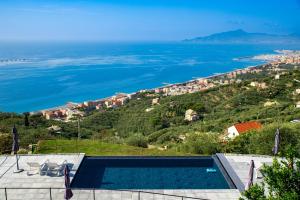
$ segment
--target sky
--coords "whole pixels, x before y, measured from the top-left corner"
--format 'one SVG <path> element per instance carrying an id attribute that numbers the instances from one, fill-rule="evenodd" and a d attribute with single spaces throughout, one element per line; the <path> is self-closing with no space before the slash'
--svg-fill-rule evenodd
<path id="1" fill-rule="evenodd" d="M 96 0 L 91 0 L 87 1 L 81 0 L 0 0 L 0 41 L 38 41 L 42 40 L 49 41 L 61 40 L 72 41 L 174 41 L 208 35 L 214 33 L 238 29 L 242 29 L 249 32 L 259 32 L 277 34 L 283 34 L 300 33 L 300 0 Z"/>

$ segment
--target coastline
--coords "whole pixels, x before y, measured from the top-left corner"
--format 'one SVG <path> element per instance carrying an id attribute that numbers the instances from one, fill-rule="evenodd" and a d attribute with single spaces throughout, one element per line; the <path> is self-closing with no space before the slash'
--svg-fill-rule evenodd
<path id="1" fill-rule="evenodd" d="M 126 94 L 129 95 L 134 95 L 139 93 L 142 92 L 152 91 L 156 89 L 162 89 L 168 87 L 178 86 L 183 85 L 197 81 L 203 79 L 207 79 L 207 80 L 215 78 L 218 78 L 233 73 L 237 71 L 244 70 L 250 70 L 259 68 L 263 66 L 263 65 L 270 64 L 270 61 L 262 60 L 260 61 L 267 61 L 265 62 L 258 65 L 252 66 L 248 66 L 244 68 L 240 68 L 233 70 L 232 70 L 225 72 L 219 73 L 215 73 L 212 75 L 201 77 L 195 79 L 191 79 L 183 82 L 175 83 L 170 83 L 172 84 L 166 83 L 162 83 L 162 86 L 156 87 L 154 88 L 142 89 L 138 91 L 131 93 Z M 31 113 L 35 113 L 53 110 L 67 108 L 68 106 L 66 105 L 70 103 L 73 104 L 80 104 L 85 102 L 98 101 L 104 101 L 108 99 L 113 98 L 115 95 L 111 96 L 108 96 L 103 98 L 90 100 L 86 100 L 83 102 L 74 102 L 70 101 L 68 102 L 64 105 L 56 106 L 57 107 L 48 108 L 36 111 L 30 111 Z M 125 94 L 127 93 L 120 92 L 115 94 Z M 251 60 L 253 58 L 252 56 Z"/>
<path id="2" fill-rule="evenodd" d="M 248 66 L 244 68 L 241 68 L 221 73 L 215 73 L 212 75 L 204 77 L 200 77 L 195 79 L 191 79 L 186 81 L 177 83 L 162 85 L 158 87 L 147 89 L 143 89 L 127 94 L 121 92 L 122 98 L 127 98 L 122 100 L 122 104 L 129 99 L 134 96 L 142 92 L 147 92 L 160 91 L 160 92 L 167 88 L 171 88 L 185 86 L 191 84 L 195 84 L 196 82 L 200 82 L 206 84 L 212 80 L 224 77 L 230 77 L 242 73 L 246 73 L 258 70 L 265 65 L 271 64 L 279 61 L 283 56 L 284 58 L 296 55 L 300 55 L 300 51 L 290 50 L 274 50 L 274 54 L 264 54 L 251 57 L 246 57 L 254 60 L 259 60 L 263 62 L 263 63 L 253 66 Z M 69 109 L 76 109 L 85 107 L 89 107 L 91 105 L 95 107 L 97 104 L 112 100 L 117 100 L 116 98 L 119 94 L 114 95 L 94 100 L 87 100 L 83 102 L 67 102 L 66 104 L 50 108 L 46 108 L 41 110 L 33 111 L 29 112 L 32 114 L 40 113 L 44 113 L 50 111 Z M 211 88 L 216 86 L 214 85 L 209 86 L 205 86 L 204 88 L 200 88 L 199 91 Z M 236 59 L 244 59 L 242 58 L 233 58 Z M 189 92 L 192 93 L 194 92 Z"/>

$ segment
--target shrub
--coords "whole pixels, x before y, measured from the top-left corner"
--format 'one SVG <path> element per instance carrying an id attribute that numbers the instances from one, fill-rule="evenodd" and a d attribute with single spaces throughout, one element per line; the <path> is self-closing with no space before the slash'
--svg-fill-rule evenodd
<path id="1" fill-rule="evenodd" d="M 272 166 L 268 166 L 264 165 L 262 169 L 263 180 L 262 185 L 255 184 L 243 193 L 241 200 L 276 200 L 298 200 L 300 196 L 300 161 L 296 158 L 298 155 L 295 149 L 289 146 L 287 151 L 282 154 L 286 156 L 286 160 L 279 161 L 275 156 Z M 266 185 L 269 190 L 266 191 Z"/>
<path id="2" fill-rule="evenodd" d="M 2 154 L 6 153 L 10 153 L 12 146 L 12 136 L 9 134 L 4 133 L 0 133 L 0 153 Z"/>
<path id="3" fill-rule="evenodd" d="M 140 134 L 137 134 L 133 135 L 128 138 L 127 137 L 126 143 L 131 146 L 135 146 L 145 148 L 149 147 L 148 146 L 146 137 Z"/>
<path id="4" fill-rule="evenodd" d="M 189 153 L 200 154 L 209 155 L 217 153 L 219 150 L 219 145 L 220 147 L 218 140 L 217 135 L 212 133 L 198 133 L 200 134 L 195 134 L 191 135 L 187 138 L 187 142 L 184 144 L 183 145 L 183 149 Z"/>
<path id="5" fill-rule="evenodd" d="M 19 149 L 18 154 L 28 154 L 28 151 L 25 149 Z"/>
<path id="6" fill-rule="evenodd" d="M 224 151 L 229 152 L 239 153 L 246 154 L 253 154 L 272 155 L 272 149 L 274 145 L 274 139 L 276 130 L 278 126 L 274 124 L 270 124 L 272 125 L 267 125 L 260 130 L 256 131 L 251 131 L 247 133 L 241 135 L 237 137 L 226 145 Z M 296 146 L 294 147 L 300 146 L 300 142 L 299 125 L 295 124 L 285 123 L 286 124 L 281 124 L 279 128 L 280 132 L 280 145 L 279 150 L 283 150 L 289 145 Z"/>

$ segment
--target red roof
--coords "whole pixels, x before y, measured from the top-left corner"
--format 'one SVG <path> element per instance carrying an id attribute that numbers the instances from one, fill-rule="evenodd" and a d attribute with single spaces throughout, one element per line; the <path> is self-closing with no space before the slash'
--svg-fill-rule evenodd
<path id="1" fill-rule="evenodd" d="M 260 129 L 262 126 L 260 122 L 254 121 L 250 121 L 252 122 L 247 122 L 236 124 L 234 125 L 237 130 L 239 133 L 240 134 L 246 132 L 250 130 L 256 129 Z"/>

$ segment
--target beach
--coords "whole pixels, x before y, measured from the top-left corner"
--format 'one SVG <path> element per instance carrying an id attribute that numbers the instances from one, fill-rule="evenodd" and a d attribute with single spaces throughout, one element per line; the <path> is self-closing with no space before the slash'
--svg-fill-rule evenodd
<path id="1" fill-rule="evenodd" d="M 125 93 L 130 94 L 145 89 L 158 88 L 168 84 L 183 83 L 203 77 L 208 77 L 265 63 L 267 61 L 250 59 L 244 60 L 236 60 L 236 58 L 249 57 L 265 54 L 272 54 L 277 49 L 286 49 L 284 45 L 203 45 L 180 43 L 152 43 L 90 44 L 75 44 L 34 44 L 29 48 L 25 45 L 12 45 L 10 55 L 6 50 L 5 46 L 0 46 L 1 60 L 14 60 L 25 59 L 23 64 L 11 62 L 0 67 L 0 110 L 10 112 L 24 112 L 37 111 L 64 105 L 68 102 L 83 102 L 89 100 L 101 99 L 112 96 L 118 93 Z M 298 45 L 292 48 L 289 44 L 289 49 L 299 49 Z M 14 53 L 14 49 L 19 50 Z"/>

